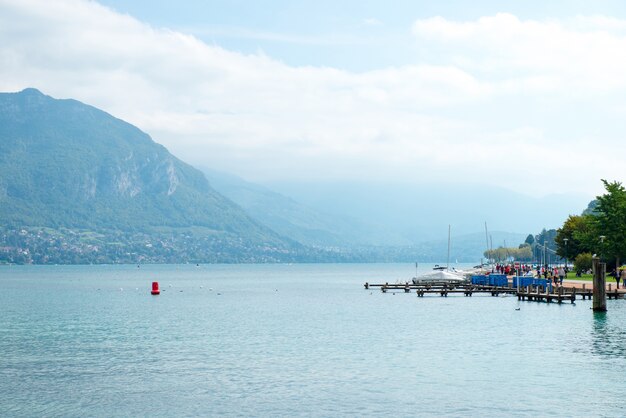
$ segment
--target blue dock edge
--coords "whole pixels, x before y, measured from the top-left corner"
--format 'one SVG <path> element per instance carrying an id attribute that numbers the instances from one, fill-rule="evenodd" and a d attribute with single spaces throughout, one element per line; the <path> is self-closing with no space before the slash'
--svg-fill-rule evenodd
<path id="1" fill-rule="evenodd" d="M 517 287 L 519 282 L 519 287 L 536 286 L 534 287 L 540 286 L 549 288 L 549 291 L 552 292 L 553 286 L 551 280 L 524 276 L 520 277 L 513 277 L 513 287 Z"/>
<path id="2" fill-rule="evenodd" d="M 488 275 L 477 275 L 471 276 L 471 284 L 490 286 L 507 287 L 508 285 L 508 280 L 506 275 L 500 274 L 492 274 Z M 552 283 L 550 280 L 531 277 L 523 276 L 514 276 L 512 285 L 515 289 L 518 285 L 518 281 L 520 287 L 535 286 L 543 286 L 544 288 L 548 287 L 551 293 L 553 289 Z"/>
<path id="3" fill-rule="evenodd" d="M 504 287 L 508 287 L 508 280 L 505 274 L 491 274 L 489 275 L 481 275 L 471 276 L 471 283 L 473 284 L 480 285 Z"/>

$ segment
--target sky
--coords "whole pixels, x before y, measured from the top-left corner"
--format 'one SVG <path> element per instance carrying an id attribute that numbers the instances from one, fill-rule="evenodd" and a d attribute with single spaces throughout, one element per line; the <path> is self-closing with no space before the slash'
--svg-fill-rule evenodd
<path id="1" fill-rule="evenodd" d="M 56 98 L 73 98 L 95 106 L 138 126 L 178 157 L 191 164 L 229 172 L 260 183 L 289 179 L 295 181 L 365 181 L 494 186 L 536 196 L 560 193 L 594 196 L 602 193 L 601 179 L 623 181 L 626 170 L 626 5 L 618 1 L 440 1 L 224 1 L 0 0 L 0 91 L 9 92 L 32 86 Z"/>

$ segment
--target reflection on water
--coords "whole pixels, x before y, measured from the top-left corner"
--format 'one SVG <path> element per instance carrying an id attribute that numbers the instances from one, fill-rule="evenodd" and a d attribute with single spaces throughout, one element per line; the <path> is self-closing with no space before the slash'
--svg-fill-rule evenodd
<path id="1" fill-rule="evenodd" d="M 615 315 L 611 316 L 611 312 L 593 312 L 592 341 L 592 354 L 613 358 L 626 358 L 626 331 L 623 324 L 623 318 L 615 318 Z"/>

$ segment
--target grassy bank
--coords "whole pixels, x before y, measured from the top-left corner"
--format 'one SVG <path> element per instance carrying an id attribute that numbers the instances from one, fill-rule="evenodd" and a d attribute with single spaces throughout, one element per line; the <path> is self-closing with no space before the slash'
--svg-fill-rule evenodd
<path id="1" fill-rule="evenodd" d="M 569 273 L 567 278 L 566 280 L 570 279 L 574 280 L 578 280 L 593 281 L 593 275 L 591 274 L 582 274 L 581 277 L 576 277 L 575 273 Z M 611 282 L 615 283 L 615 279 L 611 276 L 607 274 L 606 277 L 606 281 L 607 283 Z"/>

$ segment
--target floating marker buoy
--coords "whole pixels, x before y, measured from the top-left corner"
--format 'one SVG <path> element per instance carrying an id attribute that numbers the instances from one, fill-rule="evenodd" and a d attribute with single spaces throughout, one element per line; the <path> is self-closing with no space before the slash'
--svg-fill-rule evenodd
<path id="1" fill-rule="evenodd" d="M 151 294 L 154 295 L 159 295 L 160 293 L 159 286 L 158 282 L 154 281 L 156 282 L 152 282 L 152 287 Z"/>

